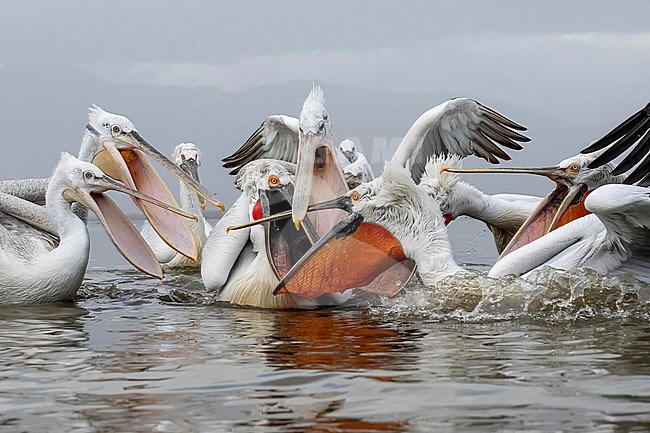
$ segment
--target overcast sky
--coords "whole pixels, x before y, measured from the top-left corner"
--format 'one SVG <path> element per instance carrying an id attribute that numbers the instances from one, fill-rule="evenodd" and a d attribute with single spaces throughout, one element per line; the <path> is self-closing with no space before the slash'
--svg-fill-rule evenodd
<path id="1" fill-rule="evenodd" d="M 650 100 L 650 1 L 450 1 L 446 2 L 250 1 L 37 1 L 5 1 L 0 16 L 0 65 L 25 70 L 21 77 L 25 89 L 44 89 L 56 68 L 77 67 L 113 87 L 141 85 L 192 89 L 198 86 L 216 87 L 232 94 L 256 92 L 261 86 L 283 85 L 298 80 L 320 82 L 328 95 L 328 84 L 391 93 L 459 95 L 500 102 L 591 129 L 583 135 L 595 139 Z M 11 94 L 12 84 L 3 96 L 2 109 L 26 120 L 33 116 L 34 104 L 57 105 L 43 90 L 41 95 Z M 308 88 L 295 96 L 295 109 L 274 106 L 272 101 L 263 101 L 266 113 L 282 112 L 297 115 Z M 235 133 L 245 139 L 264 118 L 251 107 L 251 119 Z M 232 146 L 206 150 L 214 165 L 238 146 Z M 6 156 L 3 171 L 10 177 L 19 177 L 13 156 Z M 555 157 L 537 146 L 539 156 L 555 162 L 578 151 L 577 147 Z M 74 125 L 72 149 L 77 149 L 84 122 L 74 117 Z M 36 173 L 54 165 L 49 154 L 43 154 L 49 161 L 30 160 Z M 368 103 L 368 110 L 389 113 L 395 106 Z M 57 134 L 56 128 L 47 128 L 47 119 L 38 119 L 45 134 Z M 86 115 L 87 102 L 68 116 Z M 158 108 L 154 101 L 138 101 L 149 106 L 153 116 Z M 546 136 L 553 129 L 552 120 L 543 124 Z M 22 138 L 4 135 L 5 141 L 16 142 Z M 9 132 L 12 128 L 0 119 L 0 127 Z M 37 140 L 52 148 L 45 135 Z M 128 103 L 118 107 L 130 116 Z M 405 126 L 401 125 L 395 135 L 403 134 Z M 219 115 L 208 117 L 218 124 Z M 139 127 L 145 138 L 152 135 Z M 30 176 L 29 164 L 22 174 Z M 377 115 L 385 124 L 386 114 Z M 41 153 L 30 146 L 30 154 Z M 230 123 L 219 128 L 235 128 Z"/>

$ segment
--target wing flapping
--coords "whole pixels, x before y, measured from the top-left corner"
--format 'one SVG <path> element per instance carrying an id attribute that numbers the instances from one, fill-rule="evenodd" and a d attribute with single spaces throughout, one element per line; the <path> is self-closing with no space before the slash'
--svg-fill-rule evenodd
<path id="1" fill-rule="evenodd" d="M 607 134 L 584 149 L 580 153 L 590 153 L 608 148 L 590 164 L 588 168 L 595 168 L 610 162 L 630 149 L 630 153 L 617 165 L 613 172 L 614 175 L 622 174 L 637 166 L 626 178 L 625 183 L 630 184 L 637 183 L 642 186 L 650 186 L 650 102 L 645 107 L 631 116 Z"/>
<path id="2" fill-rule="evenodd" d="M 296 163 L 297 157 L 299 137 L 299 123 L 298 119 L 284 115 L 274 115 L 268 117 L 240 148 L 231 155 L 222 160 L 224 168 L 233 169 L 228 173 L 235 176 L 243 166 L 254 160 L 263 158 L 280 160 L 289 162 Z"/>
<path id="3" fill-rule="evenodd" d="M 525 127 L 515 122 L 492 109 L 474 100 L 465 98 L 457 98 L 448 101 L 426 112 L 418 118 L 402 141 L 393 158 L 411 170 L 413 179 L 418 182 L 429 159 L 437 155 L 456 154 L 463 157 L 471 155 L 475 155 L 495 164 L 499 164 L 499 159 L 510 160 L 510 156 L 501 148 L 503 147 L 514 150 L 522 150 L 521 143 L 530 141 L 530 139 L 517 131 L 526 131 Z"/>

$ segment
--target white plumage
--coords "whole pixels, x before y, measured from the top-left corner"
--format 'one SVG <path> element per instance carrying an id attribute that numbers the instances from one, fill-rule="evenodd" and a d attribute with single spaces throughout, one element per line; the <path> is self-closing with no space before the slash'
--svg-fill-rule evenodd
<path id="1" fill-rule="evenodd" d="M 89 257 L 90 241 L 85 222 L 74 214 L 71 208 L 72 201 L 93 207 L 115 244 L 120 248 L 126 244 L 135 245 L 135 250 L 128 247 L 124 257 L 131 256 L 133 264 L 150 273 L 153 255 L 130 222 L 102 193 L 108 189 L 116 189 L 134 194 L 105 176 L 94 164 L 80 161 L 68 154 L 63 154 L 48 184 L 45 208 L 16 197 L 4 194 L 0 195 L 0 305 L 14 304 L 27 305 L 70 299 L 75 295 L 83 280 Z M 47 215 L 47 220 L 56 236 L 26 222 L 43 210 Z M 160 267 L 155 263 L 152 274 L 162 278 Z"/>
<path id="2" fill-rule="evenodd" d="M 339 162 L 343 170 L 346 183 L 350 189 L 354 188 L 363 183 L 370 181 L 374 179 L 374 173 L 364 154 L 358 151 L 353 141 L 348 139 L 345 139 L 339 145 L 339 149 L 344 158 L 342 158 Z"/>
<path id="3" fill-rule="evenodd" d="M 500 194 L 490 195 L 484 193 L 474 186 L 460 180 L 457 175 L 449 171 L 442 171 L 443 168 L 460 168 L 462 158 L 456 155 L 436 156 L 425 168 L 427 180 L 426 185 L 429 189 L 430 194 L 435 197 L 447 221 L 453 220 L 462 216 L 467 216 L 484 222 L 493 233 L 498 252 L 500 252 L 505 248 L 517 231 L 539 204 L 543 198 L 533 196 L 513 194 Z"/>
<path id="4" fill-rule="evenodd" d="M 578 268 L 588 268 L 604 274 L 626 270 L 632 270 L 638 278 L 650 281 L 650 194 L 647 188 L 631 185 L 612 184 L 599 187 L 585 199 L 585 206 L 592 214 L 573 221 L 559 228 L 505 256 L 492 269 L 489 275 L 496 277 L 509 274 L 524 275 L 537 268 L 544 266 L 567 270 Z"/>

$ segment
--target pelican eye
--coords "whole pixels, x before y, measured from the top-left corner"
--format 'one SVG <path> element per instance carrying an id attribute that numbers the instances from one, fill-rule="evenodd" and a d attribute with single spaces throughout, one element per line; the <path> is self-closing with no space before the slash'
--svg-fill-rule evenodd
<path id="1" fill-rule="evenodd" d="M 273 188 L 278 186 L 282 183 L 281 182 L 279 177 L 275 175 L 271 175 L 268 179 L 268 185 Z"/>
<path id="2" fill-rule="evenodd" d="M 91 171 L 85 171 L 83 174 L 84 179 L 87 180 L 92 180 L 94 177 L 94 173 Z"/>
<path id="3" fill-rule="evenodd" d="M 186 156 L 183 154 L 181 154 L 181 160 L 184 161 L 186 160 Z"/>
<path id="4" fill-rule="evenodd" d="M 353 204 L 354 204 L 358 203 L 361 198 L 361 194 L 357 191 L 353 191 L 350 195 L 349 197 L 352 203 Z"/>
<path id="5" fill-rule="evenodd" d="M 580 167 L 579 164 L 575 163 L 573 163 L 567 168 L 569 172 L 573 173 L 577 173 L 580 171 Z"/>
<path id="6" fill-rule="evenodd" d="M 121 127 L 117 125 L 113 125 L 111 129 L 113 134 L 116 135 L 121 133 L 122 131 Z"/>
<path id="7" fill-rule="evenodd" d="M 323 132 L 325 127 L 324 122 L 320 122 L 319 127 L 319 131 L 322 132 Z"/>

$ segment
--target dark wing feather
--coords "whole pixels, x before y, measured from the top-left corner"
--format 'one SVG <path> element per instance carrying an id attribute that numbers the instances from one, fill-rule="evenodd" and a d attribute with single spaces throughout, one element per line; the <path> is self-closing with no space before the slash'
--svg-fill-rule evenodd
<path id="1" fill-rule="evenodd" d="M 398 148 L 393 158 L 410 169 L 414 180 L 419 181 L 429 159 L 437 155 L 456 154 L 464 157 L 472 154 L 498 165 L 500 159 L 509 161 L 510 157 L 500 146 L 515 150 L 522 150 L 521 142 L 527 142 L 531 140 L 517 131 L 526 131 L 526 128 L 488 107 L 474 100 L 463 98 L 457 98 L 448 101 L 426 112 L 415 122 Z"/>
<path id="2" fill-rule="evenodd" d="M 297 158 L 298 146 L 298 136 L 299 126 L 298 119 L 289 116 L 281 115 L 274 115 L 267 118 L 260 126 L 237 151 L 222 160 L 224 168 L 231 169 L 230 174 L 236 175 L 243 166 L 252 161 L 258 159 L 275 159 L 295 163 Z"/>
<path id="3" fill-rule="evenodd" d="M 650 182 L 650 102 L 642 109 L 635 113 L 603 137 L 581 151 L 584 153 L 589 153 L 608 148 L 590 164 L 588 168 L 595 168 L 610 162 L 630 149 L 633 149 L 614 170 L 613 174 L 622 174 L 637 166 L 626 179 L 626 183 L 631 184 L 641 181 L 641 185 L 647 186 Z"/>

